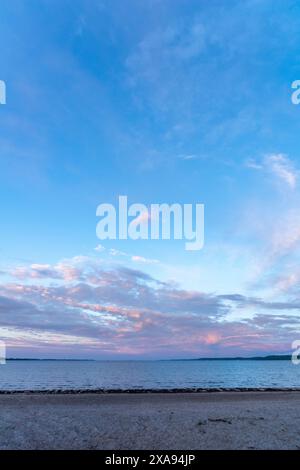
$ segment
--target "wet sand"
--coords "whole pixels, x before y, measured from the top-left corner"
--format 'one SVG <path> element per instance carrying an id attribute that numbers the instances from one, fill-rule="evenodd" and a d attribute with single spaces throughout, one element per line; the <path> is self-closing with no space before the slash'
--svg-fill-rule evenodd
<path id="1" fill-rule="evenodd" d="M 127 450 L 136 449 L 188 449 L 300 449 L 300 392 L 287 391 L 267 392 L 237 392 L 200 393 L 96 394 L 14 394 L 0 395 L 0 449 L 123 449 Z"/>

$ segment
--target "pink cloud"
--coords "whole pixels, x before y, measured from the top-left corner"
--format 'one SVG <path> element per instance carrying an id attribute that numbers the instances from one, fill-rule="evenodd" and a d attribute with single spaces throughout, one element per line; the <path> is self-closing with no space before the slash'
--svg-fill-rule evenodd
<path id="1" fill-rule="evenodd" d="M 0 288 L 0 310 L 1 320 L 0 337 L 10 332 L 9 339 L 11 345 L 21 349 L 22 344 L 40 351 L 49 348 L 53 351 L 67 349 L 78 357 L 80 351 L 101 355 L 122 355 L 124 351 L 137 356 L 174 357 L 228 355 L 246 354 L 255 351 L 282 351 L 293 339 L 300 322 L 295 313 L 300 307 L 300 299 L 289 302 L 273 302 L 262 299 L 235 294 L 220 295 L 181 289 L 173 283 L 162 282 L 141 271 L 120 266 L 109 269 L 93 259 L 78 258 L 51 265 L 46 264 L 40 265 L 34 264 L 17 271 L 17 282 L 2 284 Z M 256 311 L 254 319 L 230 320 L 229 314 L 243 312 L 249 308 Z"/>

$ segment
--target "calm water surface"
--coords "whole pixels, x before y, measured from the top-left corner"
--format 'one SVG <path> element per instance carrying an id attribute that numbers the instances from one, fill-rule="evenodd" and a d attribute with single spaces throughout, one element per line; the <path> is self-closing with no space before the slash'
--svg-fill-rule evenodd
<path id="1" fill-rule="evenodd" d="M 300 387 L 300 366 L 295 366 L 289 361 L 229 361 L 210 361 L 205 361 L 57 361 L 8 361 L 6 365 L 0 365 L 0 390 L 80 389 L 109 388 L 113 389 L 124 388 L 150 388 L 225 387 Z"/>

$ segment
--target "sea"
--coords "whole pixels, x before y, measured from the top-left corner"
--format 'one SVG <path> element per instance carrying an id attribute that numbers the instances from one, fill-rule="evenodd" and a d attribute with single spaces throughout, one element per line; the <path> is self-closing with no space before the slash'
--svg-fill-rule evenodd
<path id="1" fill-rule="evenodd" d="M 156 361 L 94 361 L 50 360 L 10 360 L 0 366 L 0 391 L 23 390 L 55 390 L 134 389 L 217 388 L 300 388 L 300 366 L 295 365 L 289 360 L 170 360 Z"/>

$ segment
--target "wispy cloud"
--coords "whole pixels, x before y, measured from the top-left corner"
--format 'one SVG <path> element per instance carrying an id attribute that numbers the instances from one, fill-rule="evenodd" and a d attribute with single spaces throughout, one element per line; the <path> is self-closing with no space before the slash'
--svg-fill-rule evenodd
<path id="1" fill-rule="evenodd" d="M 247 160 L 246 166 L 251 169 L 263 171 L 272 176 L 275 177 L 278 182 L 291 189 L 295 189 L 296 188 L 299 172 L 296 168 L 293 162 L 287 155 L 280 153 L 265 156 L 261 161 L 259 161 L 252 159 Z"/>
<path id="2" fill-rule="evenodd" d="M 201 156 L 196 154 L 182 154 L 177 157 L 181 160 L 187 161 L 196 160 L 202 159 L 201 158 Z"/>
<path id="3" fill-rule="evenodd" d="M 294 189 L 296 186 L 298 174 L 292 162 L 286 155 L 280 154 L 275 154 L 265 157 L 265 164 L 266 168 L 284 183 L 292 189 Z"/>

